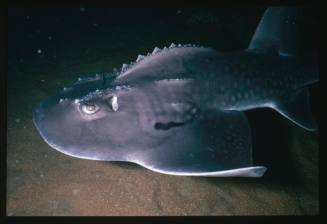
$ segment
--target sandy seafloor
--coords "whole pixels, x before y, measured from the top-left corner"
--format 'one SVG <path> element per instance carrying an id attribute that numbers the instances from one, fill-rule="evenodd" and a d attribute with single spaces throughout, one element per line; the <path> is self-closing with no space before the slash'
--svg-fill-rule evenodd
<path id="1" fill-rule="evenodd" d="M 318 176 L 318 158 L 319 152 L 318 133 L 308 132 L 294 125 L 272 111 L 258 111 L 251 115 L 250 121 L 256 121 L 257 114 L 263 114 L 259 119 L 258 131 L 254 131 L 253 138 L 260 139 L 253 156 L 260 155 L 265 159 L 258 159 L 259 165 L 269 166 L 266 174 L 262 179 L 231 178 L 182 177 L 159 174 L 132 164 L 91 161 L 70 157 L 54 150 L 43 141 L 33 124 L 31 114 L 32 108 L 44 98 L 76 80 L 79 76 L 83 77 L 92 76 L 135 59 L 137 54 L 150 52 L 155 46 L 161 47 L 169 45 L 171 42 L 192 43 L 210 46 L 223 50 L 243 48 L 247 45 L 262 9 L 253 10 L 254 15 L 252 19 L 242 16 L 239 9 L 233 16 L 230 9 L 223 9 L 213 12 L 207 9 L 189 9 L 179 8 L 150 13 L 151 10 L 138 11 L 132 8 L 112 16 L 111 20 L 87 6 L 76 6 L 64 13 L 26 8 L 11 8 L 9 15 L 7 99 L 7 216 L 82 216 L 87 215 L 100 216 L 195 215 L 315 215 L 319 213 Z M 42 53 L 38 54 L 38 48 Z"/>

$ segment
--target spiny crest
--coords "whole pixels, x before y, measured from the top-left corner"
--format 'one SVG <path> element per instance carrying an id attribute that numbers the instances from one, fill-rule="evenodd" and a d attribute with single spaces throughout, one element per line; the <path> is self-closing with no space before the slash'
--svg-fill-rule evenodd
<path id="1" fill-rule="evenodd" d="M 162 50 L 160 48 L 156 47 L 155 47 L 152 53 L 152 55 L 160 52 Z"/>
<path id="2" fill-rule="evenodd" d="M 137 60 L 136 58 L 136 62 L 138 62 L 142 60 L 142 59 L 146 57 L 142 55 L 138 55 Z"/>
<path id="3" fill-rule="evenodd" d="M 128 66 L 127 64 L 123 64 L 121 70 L 122 71 L 123 71 L 127 70 Z"/>
<path id="4" fill-rule="evenodd" d="M 183 44 L 177 44 L 171 43 L 169 47 L 165 47 L 162 49 L 155 47 L 152 53 L 148 53 L 144 56 L 145 55 L 138 55 L 138 56 L 135 62 L 131 62 L 130 64 L 123 64 L 121 69 L 118 71 L 114 69 L 113 73 L 117 74 L 117 76 L 121 74 L 131 68 L 132 66 L 148 57 L 149 57 L 173 48 L 191 47 L 202 47 L 202 46 L 190 44 L 186 44 L 182 45 Z"/>
<path id="5" fill-rule="evenodd" d="M 157 54 L 174 48 L 191 47 L 202 47 L 202 46 L 190 44 L 186 44 L 182 45 L 183 44 L 177 44 L 171 43 L 169 47 L 165 47 L 162 49 L 155 47 L 152 53 L 147 53 L 147 55 L 138 55 L 138 56 L 135 62 L 131 62 L 130 64 L 123 64 L 121 68 L 121 69 L 114 68 L 112 72 L 111 73 L 107 73 L 100 75 L 101 74 L 96 74 L 95 77 L 87 78 L 78 78 L 77 82 L 76 82 L 72 85 L 76 85 L 87 82 L 99 80 L 105 78 L 105 79 L 109 78 L 116 77 L 123 73 L 129 69 L 134 65 L 140 62 L 146 58 Z"/>

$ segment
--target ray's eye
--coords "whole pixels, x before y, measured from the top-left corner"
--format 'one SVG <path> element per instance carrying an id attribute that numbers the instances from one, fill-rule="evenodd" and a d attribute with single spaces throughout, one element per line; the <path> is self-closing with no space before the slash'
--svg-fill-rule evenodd
<path id="1" fill-rule="evenodd" d="M 115 112 L 117 111 L 119 107 L 118 103 L 118 99 L 116 95 L 114 95 L 110 98 L 109 102 L 111 109 Z"/>
<path id="2" fill-rule="evenodd" d="M 96 113 L 99 109 L 99 107 L 94 103 L 86 103 L 82 105 L 81 104 L 81 109 L 83 113 L 90 115 Z"/>

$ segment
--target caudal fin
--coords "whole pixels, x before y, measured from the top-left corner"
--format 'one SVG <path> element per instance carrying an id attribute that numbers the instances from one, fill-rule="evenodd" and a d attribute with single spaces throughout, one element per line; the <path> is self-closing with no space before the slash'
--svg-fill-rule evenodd
<path id="1" fill-rule="evenodd" d="M 318 126 L 311 112 L 309 101 L 309 92 L 307 88 L 297 90 L 294 94 L 293 93 L 290 97 L 291 99 L 287 101 L 283 100 L 275 105 L 274 108 L 275 109 L 284 116 L 289 119 L 296 124 L 305 129 L 309 131 L 314 131 L 318 129 Z"/>

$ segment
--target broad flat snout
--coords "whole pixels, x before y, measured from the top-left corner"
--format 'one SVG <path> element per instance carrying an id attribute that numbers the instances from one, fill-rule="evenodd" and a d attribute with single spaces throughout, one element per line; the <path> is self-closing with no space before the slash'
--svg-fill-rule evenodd
<path id="1" fill-rule="evenodd" d="M 46 117 L 46 110 L 44 106 L 44 103 L 47 101 L 43 101 L 33 108 L 32 113 L 32 118 L 33 122 L 37 129 L 40 133 L 42 135 L 43 131 L 42 133 L 43 122 Z"/>
<path id="2" fill-rule="evenodd" d="M 53 148 L 67 155 L 79 158 L 95 160 L 122 160 L 123 152 L 117 148 L 119 145 L 117 141 L 122 142 L 126 141 L 123 139 L 119 140 L 125 136 L 116 128 L 119 127 L 118 122 L 111 122 L 111 116 L 107 116 L 97 120 L 90 120 L 83 117 L 78 109 L 78 104 L 71 100 L 65 100 L 61 102 L 59 96 L 47 99 L 35 107 L 32 112 L 33 122 L 44 141 Z"/>

